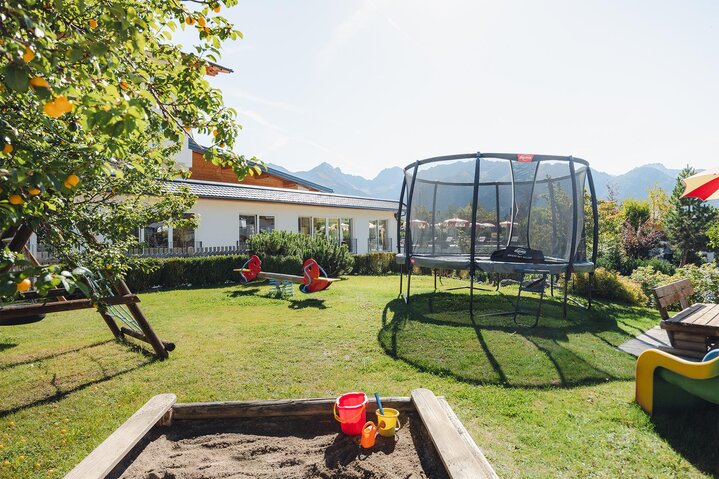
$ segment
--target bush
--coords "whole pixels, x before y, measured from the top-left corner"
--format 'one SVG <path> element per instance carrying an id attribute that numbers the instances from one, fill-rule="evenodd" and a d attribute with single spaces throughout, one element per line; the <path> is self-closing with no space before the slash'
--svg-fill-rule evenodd
<path id="1" fill-rule="evenodd" d="M 326 272 L 329 276 L 334 277 L 351 272 L 355 262 L 346 245 L 341 245 L 322 236 L 312 237 L 302 234 L 283 231 L 274 231 L 269 233 L 264 232 L 251 236 L 247 241 L 247 245 L 251 252 L 259 256 L 264 265 L 272 257 L 282 257 L 289 258 L 286 265 L 295 264 L 296 259 L 300 258 L 300 267 L 287 272 L 287 274 L 301 274 L 303 261 L 309 258 L 314 258 Z M 271 269 L 269 265 L 262 268 L 268 271 L 285 272 L 285 271 Z"/>
<path id="2" fill-rule="evenodd" d="M 659 258 L 650 258 L 652 259 L 644 260 L 642 263 L 643 266 L 649 266 L 653 268 L 653 270 L 670 276 L 675 274 L 676 268 L 672 263 L 666 260 Z"/>
<path id="3" fill-rule="evenodd" d="M 695 293 L 691 300 L 695 302 L 713 303 L 717 302 L 717 294 L 719 290 L 719 268 L 713 263 L 705 263 L 700 266 L 688 265 L 678 268 L 672 280 L 677 280 L 683 278 L 687 278 L 691 280 Z"/>
<path id="4" fill-rule="evenodd" d="M 631 280 L 632 280 L 639 284 L 648 299 L 647 303 L 649 306 L 656 307 L 655 299 L 652 291 L 657 287 L 670 282 L 672 277 L 660 271 L 656 271 L 651 265 L 645 265 L 637 268 L 631 275 Z"/>
<path id="5" fill-rule="evenodd" d="M 397 264 L 395 258 L 395 253 L 387 252 L 372 252 L 374 253 L 363 254 L 354 256 L 354 262 L 353 273 L 363 275 L 376 275 L 392 273 L 396 273 L 400 271 L 401 265 Z"/>
<path id="6" fill-rule="evenodd" d="M 643 306 L 647 304 L 648 298 L 642 290 L 640 285 L 628 278 L 620 275 L 619 273 L 610 271 L 604 268 L 596 268 L 594 276 L 594 283 L 592 287 L 592 293 L 593 297 L 623 302 L 634 305 L 639 305 Z M 572 289 L 573 293 L 584 295 L 588 294 L 590 282 L 588 274 L 575 274 Z"/>
<path id="7" fill-rule="evenodd" d="M 232 269 L 238 268 L 248 259 L 241 255 L 227 255 L 223 256 L 186 257 L 168 258 L 141 258 L 133 260 L 132 265 L 125 280 L 132 291 L 145 291 L 157 286 L 172 288 L 186 285 L 199 286 L 205 286 L 221 284 L 230 281 L 239 281 L 239 274 Z"/>

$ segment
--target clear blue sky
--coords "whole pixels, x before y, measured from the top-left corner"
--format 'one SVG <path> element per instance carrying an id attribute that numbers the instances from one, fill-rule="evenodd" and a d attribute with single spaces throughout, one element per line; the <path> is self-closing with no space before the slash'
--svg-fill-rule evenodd
<path id="1" fill-rule="evenodd" d="M 645 163 L 658 162 L 674 168 L 689 164 L 698 168 L 719 167 L 719 1 L 560 1 L 278 0 L 242 0 L 238 6 L 222 11 L 245 34 L 245 39 L 225 46 L 221 62 L 236 72 L 211 80 L 224 93 L 225 101 L 237 109 L 244 128 L 236 151 L 298 172 L 326 161 L 350 173 L 372 178 L 384 167 L 405 165 L 419 158 L 476 151 L 541 153 L 582 156 L 597 170 L 618 174 Z"/>

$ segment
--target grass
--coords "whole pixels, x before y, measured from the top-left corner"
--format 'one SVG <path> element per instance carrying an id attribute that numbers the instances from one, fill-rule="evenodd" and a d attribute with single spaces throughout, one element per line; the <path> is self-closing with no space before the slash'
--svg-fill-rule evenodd
<path id="1" fill-rule="evenodd" d="M 352 277 L 311 298 L 300 294 L 288 300 L 267 298 L 268 288 L 233 286 L 160 292 L 142 295 L 142 306 L 159 335 L 178 344 L 169 361 L 157 361 L 136 348 L 109 340 L 111 336 L 100 317 L 92 310 L 49 315 L 42 323 L 0 329 L 0 478 L 61 477 L 155 393 L 175 392 L 179 402 L 225 400 L 314 397 L 332 397 L 349 390 L 379 391 L 384 395 L 408 395 L 413 388 L 426 387 L 447 398 L 501 477 L 708 477 L 718 472 L 715 452 L 719 444 L 716 412 L 649 418 L 633 403 L 633 359 L 614 347 L 658 322 L 658 314 L 648 309 L 601 303 L 591 312 L 572 307 L 568 320 L 562 320 L 560 302 L 549 299 L 537 329 L 513 324 L 511 317 L 469 318 L 466 290 L 432 295 L 430 277 L 414 277 L 411 310 L 396 298 L 398 277 Z M 506 308 L 508 303 L 494 292 L 481 292 L 475 301 L 482 313 Z M 458 280 L 445 280 L 445 287 L 468 284 Z"/>

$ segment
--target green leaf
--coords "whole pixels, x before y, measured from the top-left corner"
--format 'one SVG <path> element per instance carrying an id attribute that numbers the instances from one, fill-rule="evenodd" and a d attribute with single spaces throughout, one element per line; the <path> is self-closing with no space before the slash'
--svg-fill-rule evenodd
<path id="1" fill-rule="evenodd" d="M 29 73 L 25 65 L 21 65 L 16 62 L 8 64 L 3 70 L 4 82 L 7 87 L 18 92 L 25 92 L 28 90 L 29 82 Z"/>
<path id="2" fill-rule="evenodd" d="M 101 57 L 105 55 L 108 51 L 108 46 L 104 43 L 98 42 L 90 45 L 90 51 L 93 55 L 97 57 Z"/>

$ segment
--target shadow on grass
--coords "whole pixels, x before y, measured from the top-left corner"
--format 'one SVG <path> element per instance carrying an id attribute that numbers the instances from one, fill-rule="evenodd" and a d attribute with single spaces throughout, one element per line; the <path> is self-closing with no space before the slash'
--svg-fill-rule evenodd
<path id="1" fill-rule="evenodd" d="M 0 370 L 0 384 L 10 389 L 11 394 L 3 393 L 5 399 L 0 407 L 0 418 L 22 410 L 57 401 L 71 394 L 86 388 L 139 369 L 158 360 L 150 351 L 138 345 L 111 340 L 91 344 L 4 366 Z"/>
<path id="2" fill-rule="evenodd" d="M 570 305 L 568 319 L 562 318 L 562 301 L 550 298 L 544 300 L 539 326 L 530 329 L 520 320 L 514 322 L 511 316 L 485 316 L 513 309 L 503 294 L 489 292 L 475 295 L 475 316 L 469 315 L 469 294 L 438 292 L 413 295 L 409 305 L 399 298 L 389 302 L 384 309 L 378 340 L 386 353 L 411 365 L 422 371 L 450 377 L 473 384 L 496 384 L 508 387 L 572 387 L 615 380 L 633 380 L 634 357 L 617 350 L 616 346 L 633 337 L 634 331 L 642 331 L 625 323 L 627 318 L 647 313 L 645 309 L 597 302 L 591 311 Z M 539 306 L 538 297 L 522 298 L 522 306 L 531 311 Z"/>
<path id="3" fill-rule="evenodd" d="M 313 308 L 322 310 L 327 309 L 324 299 L 308 298 L 299 300 L 295 299 L 288 299 L 289 304 L 288 307 L 290 309 L 296 310 L 308 308 Z"/>
<path id="4" fill-rule="evenodd" d="M 719 448 L 719 406 L 713 405 L 709 405 L 705 407 L 656 412 L 652 418 L 656 432 L 666 440 L 671 447 L 701 471 L 714 477 L 719 477 L 719 456 L 717 452 Z"/>
<path id="5" fill-rule="evenodd" d="M 75 348 L 58 351 L 42 356 L 31 357 L 25 360 L 3 365 L 0 366 L 0 371 L 10 369 L 15 367 L 39 362 L 55 358 L 72 353 L 77 352 L 104 345 L 117 342 L 113 339 L 111 339 L 80 346 Z"/>
<path id="6" fill-rule="evenodd" d="M 0 352 L 10 349 L 17 346 L 17 344 L 15 343 L 0 343 Z"/>
<path id="7" fill-rule="evenodd" d="M 234 290 L 228 293 L 228 297 L 233 298 L 249 296 L 255 295 L 260 291 L 260 287 L 245 287 L 245 288 Z"/>

